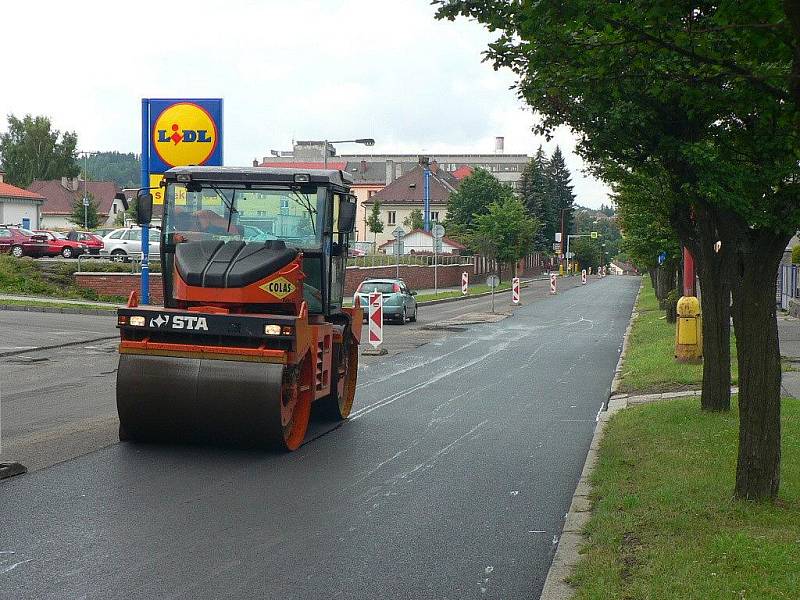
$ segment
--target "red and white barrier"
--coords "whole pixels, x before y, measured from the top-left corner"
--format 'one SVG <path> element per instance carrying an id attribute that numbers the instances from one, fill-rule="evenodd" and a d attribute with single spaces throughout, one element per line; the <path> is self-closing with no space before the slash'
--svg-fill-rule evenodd
<path id="1" fill-rule="evenodd" d="M 369 296 L 368 331 L 369 336 L 368 341 L 375 349 L 383 342 L 383 295 L 379 292 L 371 292 Z"/>
<path id="2" fill-rule="evenodd" d="M 551 273 L 550 276 L 550 294 L 554 296 L 557 292 L 557 276 L 555 273 Z"/>
<path id="3" fill-rule="evenodd" d="M 583 269 L 581 272 L 581 281 L 582 285 L 586 285 L 587 281 L 587 273 L 586 269 Z"/>
<path id="4" fill-rule="evenodd" d="M 520 300 L 520 280 L 517 276 L 512 279 L 512 304 L 519 304 Z"/>
<path id="5" fill-rule="evenodd" d="M 461 287 L 462 295 L 467 295 L 468 291 L 469 280 L 469 276 L 467 272 L 462 272 L 461 283 Z"/>

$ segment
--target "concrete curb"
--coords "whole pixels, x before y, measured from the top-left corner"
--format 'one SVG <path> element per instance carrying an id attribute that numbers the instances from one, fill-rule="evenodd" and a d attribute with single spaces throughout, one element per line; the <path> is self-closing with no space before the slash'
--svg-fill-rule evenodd
<path id="1" fill-rule="evenodd" d="M 591 475 L 598 461 L 598 452 L 606 424 L 613 415 L 622 408 L 627 407 L 627 399 L 613 397 L 620 386 L 622 367 L 628 347 L 628 341 L 635 318 L 638 314 L 636 309 L 643 285 L 643 282 L 636 295 L 631 315 L 620 348 L 620 354 L 611 387 L 611 393 L 597 417 L 597 422 L 589 450 L 564 523 L 553 560 L 544 584 L 540 600 L 568 600 L 574 596 L 575 590 L 565 581 L 570 575 L 580 559 L 580 548 L 586 542 L 582 531 L 590 519 L 592 505 L 590 495 L 592 490 L 590 480 Z"/>
<path id="2" fill-rule="evenodd" d="M 35 304 L 27 305 L 13 305 L 0 303 L 0 310 L 9 311 L 50 313 L 71 314 L 103 316 L 107 316 L 116 317 L 116 310 L 108 309 L 91 309 L 44 306 L 36 306 Z"/>
<path id="3" fill-rule="evenodd" d="M 35 347 L 22 350 L 17 350 L 2 352 L 0 352 L 0 358 L 28 354 L 41 351 L 64 348 L 114 339 L 118 339 L 119 334 L 111 336 L 105 336 L 82 340 L 57 344 Z"/>

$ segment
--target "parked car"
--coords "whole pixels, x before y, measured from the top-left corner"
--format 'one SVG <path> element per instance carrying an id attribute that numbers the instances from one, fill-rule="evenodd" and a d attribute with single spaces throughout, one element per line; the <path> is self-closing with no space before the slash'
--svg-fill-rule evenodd
<path id="1" fill-rule="evenodd" d="M 14 226 L 0 225 L 0 253 L 9 253 L 18 258 L 23 256 L 40 257 L 46 255 L 48 246 L 46 237 L 40 234 L 36 234 L 29 230 Z"/>
<path id="2" fill-rule="evenodd" d="M 97 228 L 92 231 L 92 233 L 102 239 L 104 237 L 118 228 L 116 227 L 105 227 L 101 228 Z"/>
<path id="3" fill-rule="evenodd" d="M 415 322 L 417 318 L 417 309 L 416 292 L 410 290 L 402 279 L 367 279 L 360 284 L 354 295 L 354 302 L 357 297 L 361 306 L 364 307 L 366 316 L 366 308 L 369 302 L 369 294 L 376 291 L 381 293 L 383 298 L 383 309 L 384 319 L 396 319 L 401 325 L 409 321 Z"/>
<path id="4" fill-rule="evenodd" d="M 86 245 L 88 250 L 88 253 L 94 255 L 99 255 L 103 247 L 103 241 L 101 236 L 90 232 L 72 230 L 66 234 L 66 239 L 80 242 Z"/>
<path id="5" fill-rule="evenodd" d="M 88 248 L 86 244 L 75 240 L 69 240 L 59 233 L 47 230 L 35 230 L 33 233 L 42 235 L 46 237 L 47 247 L 46 256 L 56 256 L 61 255 L 67 259 L 75 257 L 88 252 Z"/>
<path id="6" fill-rule="evenodd" d="M 133 228 L 122 228 L 114 230 L 103 238 L 103 247 L 100 252 L 101 256 L 109 257 L 113 260 L 121 262 L 129 260 L 133 256 L 138 257 L 142 251 L 141 236 L 141 228 L 137 227 Z M 149 250 L 150 254 L 158 254 L 160 250 L 160 232 L 154 228 L 150 230 L 150 239 Z"/>

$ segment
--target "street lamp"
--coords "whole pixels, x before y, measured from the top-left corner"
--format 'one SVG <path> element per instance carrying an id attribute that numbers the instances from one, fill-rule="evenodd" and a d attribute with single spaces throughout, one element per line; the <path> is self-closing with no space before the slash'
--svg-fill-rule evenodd
<path id="1" fill-rule="evenodd" d="M 88 155 L 98 154 L 98 151 L 78 151 L 77 155 L 83 154 L 84 158 L 84 195 L 83 199 L 84 215 L 84 230 L 88 230 L 88 210 L 89 202 L 87 189 L 88 173 Z"/>
<path id="2" fill-rule="evenodd" d="M 327 169 L 327 160 L 328 156 L 327 151 L 329 144 L 344 143 L 355 143 L 362 144 L 366 146 L 370 147 L 375 145 L 375 140 L 372 138 L 357 138 L 359 139 L 337 140 L 324 140 L 323 157 L 323 167 Z"/>

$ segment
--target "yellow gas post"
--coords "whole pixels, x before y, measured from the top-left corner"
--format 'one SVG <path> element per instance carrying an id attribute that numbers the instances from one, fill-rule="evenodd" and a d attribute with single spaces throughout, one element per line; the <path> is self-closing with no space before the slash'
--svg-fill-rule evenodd
<path id="1" fill-rule="evenodd" d="M 702 363 L 702 319 L 700 303 L 696 296 L 694 262 L 693 257 L 686 247 L 683 251 L 684 266 L 683 295 L 677 302 L 676 334 L 675 343 L 675 357 L 678 363 Z"/>

